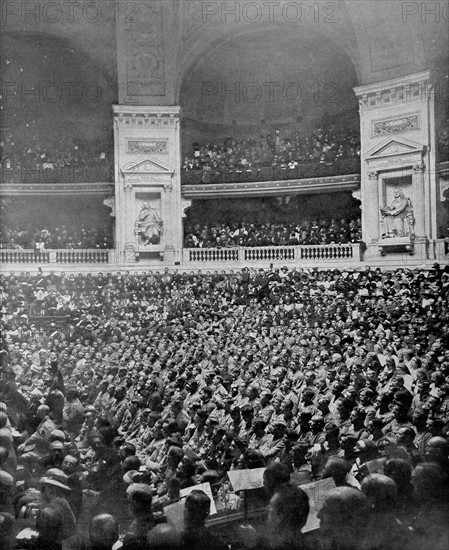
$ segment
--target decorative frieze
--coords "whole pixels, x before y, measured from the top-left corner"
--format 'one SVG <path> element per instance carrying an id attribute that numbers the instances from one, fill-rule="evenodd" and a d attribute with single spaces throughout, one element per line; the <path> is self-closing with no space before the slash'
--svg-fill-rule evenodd
<path id="1" fill-rule="evenodd" d="M 127 143 L 128 147 L 127 152 L 133 154 L 146 154 L 150 153 L 163 154 L 168 154 L 168 147 L 167 145 L 168 139 L 163 139 L 161 140 L 128 140 Z"/>
<path id="2" fill-rule="evenodd" d="M 375 137 L 392 134 L 401 133 L 413 130 L 420 130 L 420 122 L 418 113 L 407 116 L 392 118 L 380 121 L 372 121 L 372 136 Z"/>

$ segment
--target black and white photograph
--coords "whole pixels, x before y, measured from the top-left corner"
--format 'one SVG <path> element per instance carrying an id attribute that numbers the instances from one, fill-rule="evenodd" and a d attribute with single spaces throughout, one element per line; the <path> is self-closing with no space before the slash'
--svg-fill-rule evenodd
<path id="1" fill-rule="evenodd" d="M 0 9 L 0 549 L 9 550 L 449 550 L 449 0 L 1 0 Z"/>

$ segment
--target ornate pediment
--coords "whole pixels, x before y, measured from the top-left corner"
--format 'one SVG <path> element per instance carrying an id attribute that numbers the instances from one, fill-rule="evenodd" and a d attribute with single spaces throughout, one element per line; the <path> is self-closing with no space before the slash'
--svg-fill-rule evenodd
<path id="1" fill-rule="evenodd" d="M 409 155 L 415 155 L 417 154 L 422 155 L 425 151 L 425 145 L 420 144 L 407 140 L 395 138 L 388 138 L 388 139 L 377 145 L 367 152 L 365 156 L 366 161 L 382 159 L 390 157 Z"/>
<path id="2" fill-rule="evenodd" d="M 158 161 L 146 159 L 146 160 L 136 163 L 129 163 L 124 166 L 121 171 L 123 177 L 125 189 L 131 189 L 134 185 L 141 186 L 150 184 L 159 187 L 169 188 L 172 187 L 172 177 L 175 172 Z"/>
<path id="3" fill-rule="evenodd" d="M 171 175 L 175 172 L 161 163 L 161 162 L 148 159 L 135 163 L 129 163 L 123 166 L 122 171 L 123 175 L 140 174 L 154 174 Z"/>

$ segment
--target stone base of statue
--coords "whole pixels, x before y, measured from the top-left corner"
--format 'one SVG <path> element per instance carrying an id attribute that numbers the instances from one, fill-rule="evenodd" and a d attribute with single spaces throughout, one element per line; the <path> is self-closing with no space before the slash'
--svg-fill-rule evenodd
<path id="1" fill-rule="evenodd" d="M 143 245 L 139 246 L 136 254 L 137 258 L 137 261 L 151 264 L 152 261 L 163 262 L 168 265 L 174 265 L 174 259 L 175 253 L 174 248 L 170 246 L 158 244 L 159 245 Z"/>
<path id="2" fill-rule="evenodd" d="M 412 236 L 402 237 L 395 237 L 380 239 L 377 245 L 382 257 L 389 253 L 405 252 L 413 256 L 415 249 L 415 238 L 412 234 Z"/>

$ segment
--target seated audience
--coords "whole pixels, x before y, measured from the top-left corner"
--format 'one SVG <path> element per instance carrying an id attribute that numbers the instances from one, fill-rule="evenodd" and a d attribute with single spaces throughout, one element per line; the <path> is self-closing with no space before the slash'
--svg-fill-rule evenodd
<path id="1" fill-rule="evenodd" d="M 239 222 L 225 224 L 209 223 L 200 225 L 186 222 L 184 246 L 188 248 L 222 248 L 242 246 L 248 247 L 261 246 L 282 246 L 356 243 L 361 240 L 361 219 L 348 220 L 344 219 L 338 221 L 334 219 L 321 221 L 304 219 L 295 223 L 262 223 L 264 224 Z"/>
<path id="2" fill-rule="evenodd" d="M 435 265 L 432 269 L 360 270 L 245 269 L 240 272 L 124 272 L 91 274 L 19 273 L 0 274 L 2 294 L 0 404 L 0 519 L 7 549 L 16 533 L 35 532 L 30 541 L 18 536 L 19 548 L 31 544 L 76 547 L 78 539 L 89 545 L 111 547 L 118 538 L 125 548 L 222 546 L 221 538 L 243 545 L 238 529 L 230 529 L 233 514 L 247 513 L 261 547 L 310 547 L 339 548 L 447 548 L 448 477 L 449 269 Z M 304 497 L 293 486 L 332 477 L 337 486 L 319 511 L 322 527 L 312 535 L 299 532 L 307 515 Z M 217 514 L 210 517 L 211 499 L 201 491 L 186 500 L 186 532 L 167 524 L 166 505 L 180 502 L 182 490 L 208 481 Z M 246 495 L 234 491 L 228 474 L 231 470 L 265 468 L 258 485 Z M 39 327 L 32 312 L 38 310 L 52 316 L 53 321 Z M 278 527 L 272 540 L 263 533 L 267 520 Z M 348 472 L 352 472 L 362 487 L 362 492 L 348 486 L 358 484 Z M 387 370 L 378 358 L 391 357 Z"/>
<path id="3" fill-rule="evenodd" d="M 350 164 L 345 165 L 343 161 L 358 160 L 360 155 L 360 141 L 357 132 L 347 128 L 337 128 L 333 125 L 324 126 L 309 133 L 295 131 L 293 135 L 276 143 L 271 134 L 237 140 L 229 136 L 220 144 L 206 143 L 202 145 L 194 142 L 192 155 L 184 157 L 182 166 L 183 176 L 183 183 L 229 183 L 241 181 L 263 181 L 271 179 L 292 179 L 332 174 L 314 170 L 312 166 L 332 166 L 333 173 L 348 173 L 352 170 Z"/>

